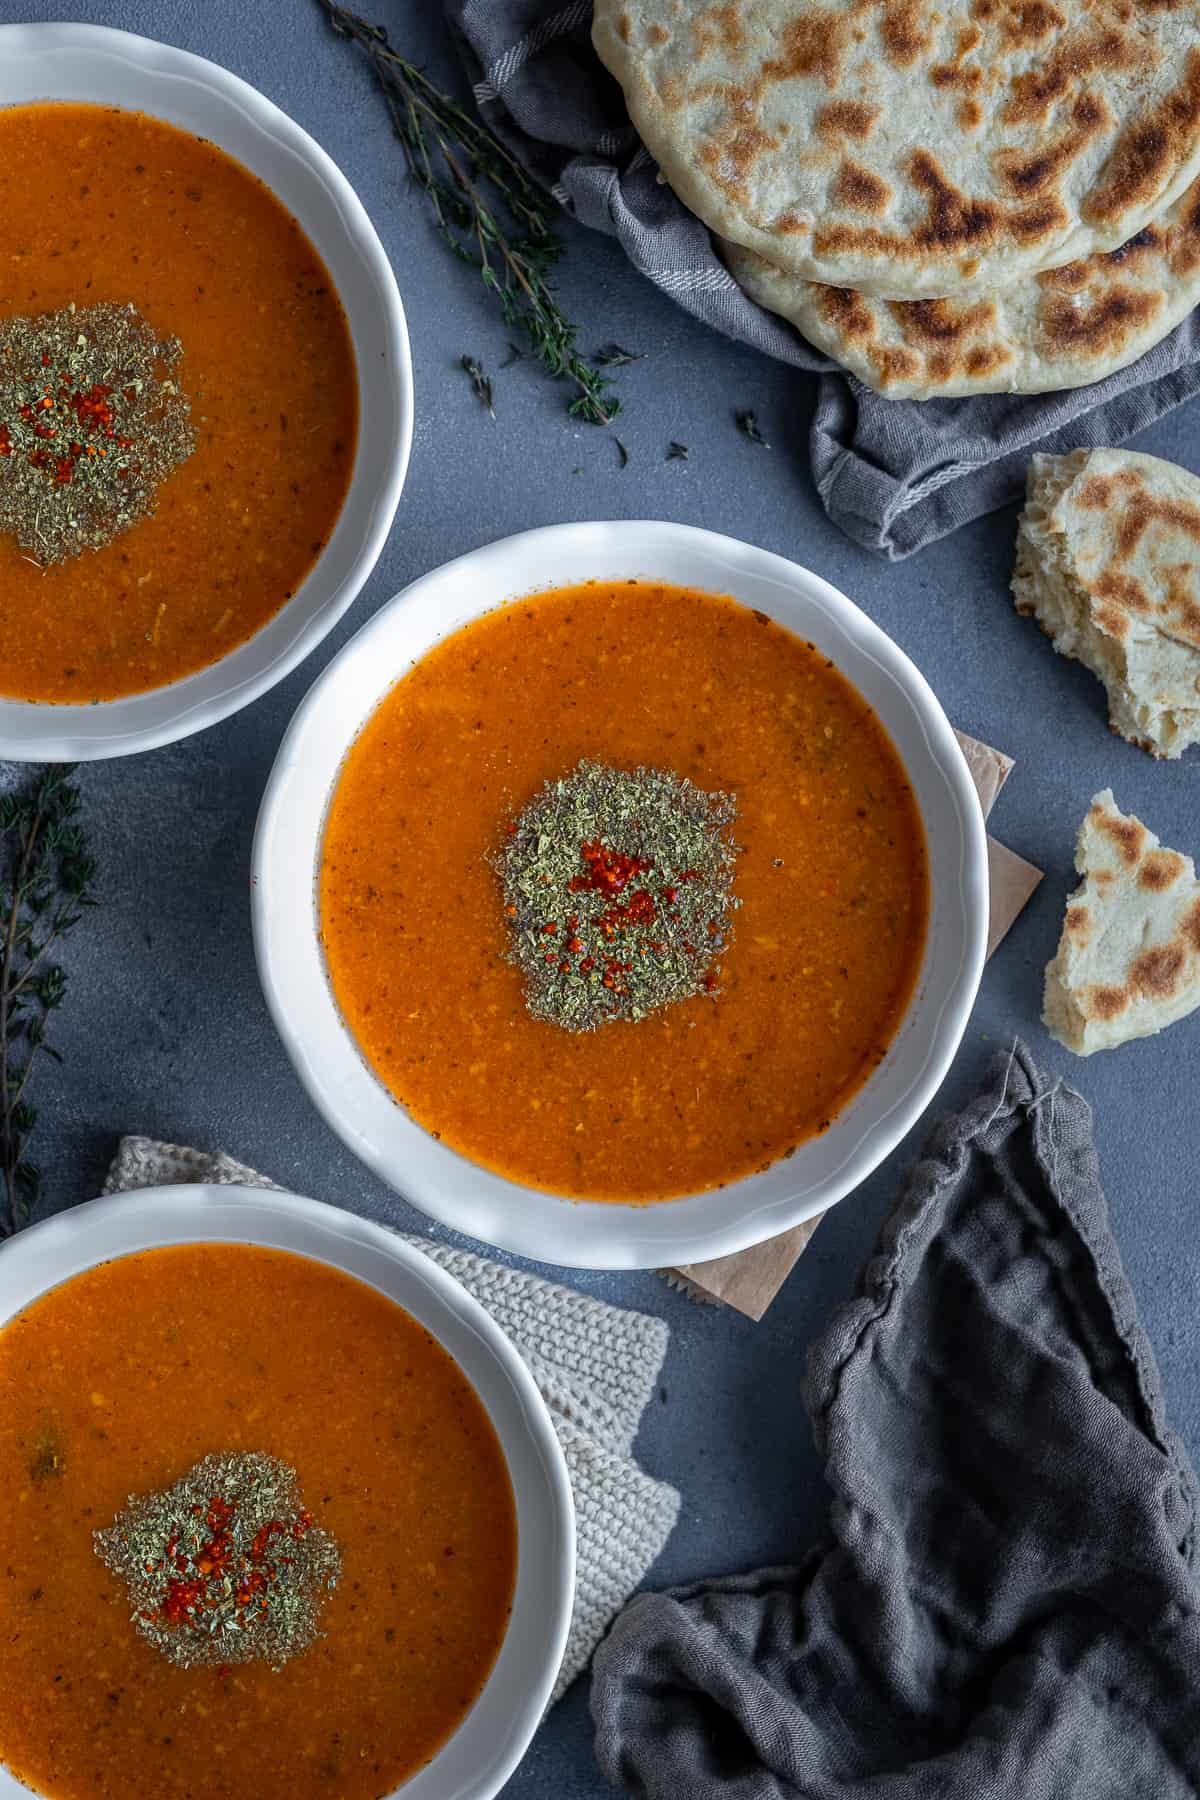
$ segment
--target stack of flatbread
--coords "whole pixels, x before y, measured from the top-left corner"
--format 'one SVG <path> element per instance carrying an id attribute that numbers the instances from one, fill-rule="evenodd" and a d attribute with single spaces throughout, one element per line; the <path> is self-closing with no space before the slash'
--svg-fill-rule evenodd
<path id="1" fill-rule="evenodd" d="M 594 39 L 598 54 L 622 85 L 632 120 L 670 185 L 721 240 L 728 267 L 750 297 L 782 316 L 870 387 L 897 399 L 1036 391 L 1083 385 L 1125 366 L 1164 338 L 1200 297 L 1200 0 L 595 0 Z"/>

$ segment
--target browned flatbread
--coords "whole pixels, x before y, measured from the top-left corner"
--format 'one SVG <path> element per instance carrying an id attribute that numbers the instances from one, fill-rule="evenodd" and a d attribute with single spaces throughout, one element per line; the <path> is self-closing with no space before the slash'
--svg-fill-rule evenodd
<path id="1" fill-rule="evenodd" d="M 1200 890 L 1192 859 L 1164 846 L 1141 821 L 1118 810 L 1110 789 L 1096 795 L 1077 836 L 1076 867 L 1084 881 L 1070 897 L 1058 952 L 1046 969 L 1044 1019 L 1053 1036 L 1078 1055 L 1086 1055 L 1155 1033 L 1200 1008 Z"/>
<path id="2" fill-rule="evenodd" d="M 1126 450 L 1096 449 L 1059 457 L 1036 454 L 1030 466 L 1028 500 L 1019 524 L 1013 590 L 1018 611 L 1035 615 L 1061 654 L 1080 660 L 1106 683 L 1111 729 L 1156 755 L 1174 759 L 1200 740 L 1200 478 L 1165 460 Z"/>
<path id="3" fill-rule="evenodd" d="M 969 288 L 999 289 L 1030 274 L 1120 246 L 1172 202 L 1200 172 L 1200 0 L 681 0 L 595 0 L 594 39 L 599 54 L 622 85 L 632 120 L 675 191 L 712 229 L 798 277 L 894 298 L 952 295 Z"/>
<path id="4" fill-rule="evenodd" d="M 1161 217 L 1121 248 L 1030 277 L 991 294 L 905 301 L 877 299 L 852 290 L 797 280 L 741 247 L 727 243 L 722 248 L 732 273 L 751 298 L 792 321 L 809 341 L 835 358 L 867 385 L 892 398 L 926 399 L 979 393 L 1044 391 L 1085 385 L 1124 367 L 1158 343 L 1200 302 L 1200 179 Z"/>

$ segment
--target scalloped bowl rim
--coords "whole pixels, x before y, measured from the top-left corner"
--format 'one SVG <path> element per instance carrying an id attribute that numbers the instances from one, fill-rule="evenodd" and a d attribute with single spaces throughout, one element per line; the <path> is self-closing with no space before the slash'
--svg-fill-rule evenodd
<path id="1" fill-rule="evenodd" d="M 988 928 L 988 860 L 982 810 L 961 749 L 937 699 L 912 661 L 860 609 L 820 577 L 778 555 L 699 528 L 651 520 L 564 524 L 519 534 L 470 553 L 418 579 L 378 612 L 332 661 L 301 704 L 282 742 L 260 809 L 252 856 L 252 923 L 260 979 L 271 1014 L 302 1083 L 330 1126 L 368 1167 L 425 1213 L 483 1242 L 542 1262 L 581 1267 L 670 1267 L 732 1254 L 813 1218 L 857 1187 L 899 1143 L 937 1092 L 963 1036 L 982 975 Z M 882 1063 L 825 1132 L 762 1171 L 711 1191 L 646 1205 L 568 1199 L 514 1183 L 437 1142 L 391 1097 L 363 1058 L 334 1001 L 317 936 L 316 881 L 326 807 L 346 751 L 385 693 L 430 646 L 494 605 L 567 581 L 635 576 L 732 594 L 817 643 L 872 704 L 904 760 L 925 822 L 931 869 L 931 919 L 917 992 Z"/>
<path id="2" fill-rule="evenodd" d="M 488 1412 L 505 1454 L 518 1511 L 518 1574 L 512 1614 L 496 1663 L 471 1709 L 435 1756 L 388 1795 L 399 1800 L 494 1800 L 518 1764 L 543 1716 L 562 1662 L 572 1613 L 575 1571 L 574 1507 L 565 1461 L 545 1402 L 518 1351 L 482 1305 L 450 1274 L 395 1232 L 337 1207 L 286 1192 L 234 1185 L 182 1184 L 134 1191 L 88 1202 L 33 1226 L 0 1246 L 0 1328 L 32 1301 L 78 1274 L 118 1257 L 168 1245 L 228 1242 L 267 1246 L 313 1258 L 371 1285 L 418 1318 L 460 1365 Z M 30 1800 L 31 1791 L 0 1765 L 0 1800 Z"/>
<path id="3" fill-rule="evenodd" d="M 391 528 L 406 476 L 413 434 L 413 374 L 407 326 L 395 276 L 377 233 L 354 189 L 324 149 L 288 115 L 243 79 L 205 58 L 133 33 L 87 24 L 0 24 L 0 107 L 44 100 L 84 101 L 139 110 L 210 139 L 257 175 L 301 224 L 326 261 L 347 314 L 358 367 L 360 414 L 354 471 L 330 541 L 291 599 L 249 639 L 219 661 L 175 682 L 136 695 L 90 704 L 24 702 L 0 697 L 0 758 L 43 761 L 84 761 L 142 752 L 205 729 L 243 708 L 281 680 L 316 648 L 353 602 L 374 568 Z"/>

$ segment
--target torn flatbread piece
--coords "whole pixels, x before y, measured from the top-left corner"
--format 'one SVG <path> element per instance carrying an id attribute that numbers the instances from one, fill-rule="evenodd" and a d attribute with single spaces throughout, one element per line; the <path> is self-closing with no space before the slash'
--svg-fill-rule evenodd
<path id="1" fill-rule="evenodd" d="M 1159 1032 L 1200 1007 L 1200 889 L 1192 859 L 1165 847 L 1141 821 L 1118 810 L 1110 789 L 1095 796 L 1078 836 L 1075 865 L 1084 882 L 1070 897 L 1058 951 L 1046 970 L 1043 1020 L 1055 1039 L 1081 1057 Z"/>
<path id="2" fill-rule="evenodd" d="M 1035 616 L 1062 655 L 1079 659 L 1106 684 L 1112 731 L 1157 756 L 1174 759 L 1200 740 L 1200 478 L 1170 462 L 1131 451 L 1100 449 L 1060 457 L 1036 455 L 1031 464 L 1026 507 L 1019 522 L 1013 592 L 1018 611 Z"/>

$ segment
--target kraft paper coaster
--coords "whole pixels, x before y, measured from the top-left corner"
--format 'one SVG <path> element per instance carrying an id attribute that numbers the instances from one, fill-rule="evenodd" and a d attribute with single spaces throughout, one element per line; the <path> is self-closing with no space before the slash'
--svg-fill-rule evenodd
<path id="1" fill-rule="evenodd" d="M 734 1255 L 663 1271 L 669 1281 L 700 1300 L 726 1304 L 755 1320 L 760 1320 L 821 1223 L 822 1214 L 782 1234 Z M 1025 907 L 1042 878 L 1042 872 L 989 836 L 990 922 L 987 953 L 990 957 Z M 1013 758 L 960 732 L 958 736 L 986 818 L 1014 766 Z"/>

